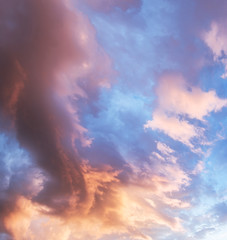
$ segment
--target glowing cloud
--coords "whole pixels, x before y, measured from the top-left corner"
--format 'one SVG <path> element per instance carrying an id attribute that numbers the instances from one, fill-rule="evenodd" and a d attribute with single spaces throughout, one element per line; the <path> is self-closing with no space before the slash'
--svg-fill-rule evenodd
<path id="1" fill-rule="evenodd" d="M 197 119 L 203 122 L 205 121 L 205 117 L 209 116 L 210 112 L 214 111 L 215 112 L 219 111 L 227 105 L 227 100 L 217 97 L 215 91 L 204 92 L 198 87 L 190 87 L 180 74 L 166 73 L 160 78 L 158 86 L 156 90 L 157 96 L 157 107 L 153 114 L 153 119 L 148 121 L 144 126 L 145 129 L 150 128 L 154 130 L 158 129 L 166 134 L 175 140 L 179 141 L 188 146 L 194 151 L 197 152 L 201 150 L 195 148 L 192 142 L 193 138 L 196 138 L 200 140 L 200 144 L 208 144 L 204 137 L 204 128 L 193 124 L 189 119 Z"/>
<path id="2" fill-rule="evenodd" d="M 132 240 L 207 239 L 208 235 L 225 236 L 226 220 L 226 118 L 227 105 L 225 73 L 220 77 L 226 64 L 226 34 L 225 30 L 227 3 L 223 0 L 218 5 L 211 0 L 190 1 L 142 0 L 1 0 L 0 5 L 0 227 L 0 240 L 37 240 L 41 239 L 56 240 L 99 240 L 128 239 Z M 211 66 L 210 59 L 217 63 Z"/>

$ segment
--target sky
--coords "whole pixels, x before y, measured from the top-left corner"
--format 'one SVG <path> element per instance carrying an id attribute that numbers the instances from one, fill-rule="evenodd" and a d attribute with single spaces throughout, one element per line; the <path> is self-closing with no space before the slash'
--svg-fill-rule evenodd
<path id="1" fill-rule="evenodd" d="M 198 0 L 0 0 L 0 240 L 122 240 L 222 240 L 227 238 L 227 103 L 227 1 Z"/>

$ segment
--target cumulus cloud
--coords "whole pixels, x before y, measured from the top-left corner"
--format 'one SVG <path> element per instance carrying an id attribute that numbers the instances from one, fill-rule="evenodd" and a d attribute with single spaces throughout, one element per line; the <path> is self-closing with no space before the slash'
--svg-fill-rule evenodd
<path id="1" fill-rule="evenodd" d="M 175 74 L 165 74 L 160 78 L 159 83 L 157 90 L 158 103 L 160 108 L 165 111 L 179 115 L 185 115 L 190 118 L 194 118 L 199 120 L 203 120 L 207 116 L 213 111 L 215 112 L 220 111 L 223 107 L 227 105 L 227 100 L 219 98 L 216 94 L 214 90 L 211 90 L 207 92 L 203 91 L 198 87 L 190 86 L 186 81 L 180 74 Z"/>
<path id="2" fill-rule="evenodd" d="M 165 73 L 160 79 L 156 90 L 157 98 L 157 106 L 152 115 L 154 119 L 148 120 L 144 127 L 145 129 L 150 128 L 154 130 L 160 130 L 175 140 L 179 141 L 191 148 L 194 151 L 200 152 L 195 148 L 192 142 L 193 139 L 200 139 L 200 144 L 208 144 L 204 137 L 204 128 L 194 124 L 189 119 L 196 119 L 204 122 L 206 117 L 213 111 L 216 112 L 220 110 L 227 105 L 227 100 L 219 98 L 213 90 L 206 92 L 202 91 L 199 87 L 190 86 L 180 74 L 174 73 Z"/>
<path id="3" fill-rule="evenodd" d="M 71 0 L 24 0 L 19 2 L 15 0 L 2 0 L 0 6 L 0 151 L 0 239 L 32 239 L 68 240 L 75 239 L 166 239 L 187 238 L 188 226 L 192 220 L 190 209 L 198 198 L 195 194 L 196 189 L 200 189 L 197 178 L 206 166 L 203 160 L 197 161 L 198 153 L 208 142 L 205 137 L 210 119 L 219 111 L 226 106 L 226 99 L 219 98 L 214 89 L 205 91 L 197 79 L 189 80 L 191 76 L 196 77 L 204 63 L 200 44 L 190 35 L 200 31 L 209 14 L 217 18 L 217 14 L 213 14 L 210 0 L 183 4 L 178 1 L 174 4 L 167 1 L 131 0 Z M 208 46 L 212 49 L 215 61 L 220 59 L 224 64 L 223 52 L 225 37 L 218 22 L 206 36 Z M 191 13 L 200 10 L 200 6 L 205 12 L 192 18 L 190 14 L 182 18 L 185 8 Z M 221 221 L 226 222 L 220 212 L 226 206 L 217 206 L 215 216 Z M 186 148 L 177 142 L 183 143 L 192 150 L 183 152 Z M 219 39 L 220 47 L 214 46 L 215 38 Z M 166 69 L 176 69 L 175 73 L 163 71 Z M 154 131 L 149 134 L 144 131 L 143 127 Z M 191 24 L 196 22 L 201 22 L 192 29 Z M 156 80 L 151 81 L 158 73 L 161 77 Z M 150 106 L 154 106 L 150 121 Z M 226 11 L 220 10 L 220 14 L 225 17 Z M 156 95 L 156 105 L 151 105 Z M 155 82 L 154 92 L 150 92 Z M 176 73 L 181 71 L 183 75 Z M 117 75 L 114 66 L 118 71 Z"/>

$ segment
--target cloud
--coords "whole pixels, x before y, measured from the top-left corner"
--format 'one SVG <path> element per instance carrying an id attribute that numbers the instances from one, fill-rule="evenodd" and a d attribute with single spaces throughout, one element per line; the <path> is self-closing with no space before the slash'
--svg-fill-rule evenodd
<path id="1" fill-rule="evenodd" d="M 87 195 L 87 190 L 83 171 L 80 165 L 82 161 L 78 155 L 75 145 L 75 139 L 81 141 L 83 145 L 90 144 L 90 140 L 85 137 L 86 130 L 80 123 L 77 101 L 84 98 L 89 103 L 98 96 L 98 87 L 109 87 L 114 72 L 111 67 L 111 62 L 108 56 L 96 41 L 94 29 L 87 17 L 64 1 L 57 1 L 50 0 L 46 1 L 26 0 L 17 4 L 14 0 L 0 2 L 0 19 L 2 23 L 0 27 L 0 73 L 1 77 L 0 90 L 0 99 L 1 129 L 8 135 L 16 136 L 21 148 L 30 154 L 30 167 L 26 167 L 22 164 L 20 168 L 26 178 L 14 174 L 9 179 L 9 186 L 0 194 L 5 196 L 0 202 L 0 208 L 5 210 L 1 215 L 2 228 L 11 232 L 16 236 L 24 232 L 23 227 L 18 230 L 13 225 L 13 218 L 18 219 L 19 217 L 10 217 L 20 200 L 31 202 L 31 205 L 38 204 L 48 207 L 48 214 L 63 215 L 70 205 L 70 196 L 77 195 L 77 202 L 83 202 Z M 40 190 L 33 183 L 34 176 L 29 175 L 30 169 L 38 168 L 44 176 Z M 18 161 L 18 156 L 14 154 L 13 161 Z"/>
<path id="2" fill-rule="evenodd" d="M 168 192 L 177 191 L 183 186 L 188 184 L 189 179 L 183 171 L 177 166 L 165 166 L 165 170 L 161 165 L 157 167 L 156 176 L 148 165 L 144 172 L 137 168 L 134 169 L 135 171 L 127 185 L 122 184 L 118 178 L 119 173 L 108 166 L 102 170 L 89 167 L 85 161 L 82 167 L 88 193 L 89 194 L 83 202 L 78 202 L 78 197 L 76 193 L 69 196 L 69 204 L 67 209 L 63 215 L 55 214 L 46 214 L 53 211 L 51 208 L 43 204 L 38 204 L 25 196 L 15 195 L 14 202 L 8 203 L 4 206 L 4 213 L 9 209 L 4 218 L 4 225 L 8 232 L 17 240 L 24 238 L 37 240 L 42 236 L 47 236 L 51 239 L 68 239 L 75 237 L 82 240 L 86 238 L 93 239 L 99 239 L 103 236 L 114 233 L 125 234 L 135 240 L 139 236 L 143 239 L 150 239 L 150 237 L 142 232 L 141 228 L 148 228 L 158 226 L 164 226 L 169 228 L 174 231 L 182 231 L 181 221 L 178 217 L 170 215 L 166 208 L 184 208 L 189 206 L 182 201 L 167 196 Z M 66 197 L 61 194 L 61 198 L 55 199 L 55 201 L 61 201 Z M 59 232 L 54 231 L 57 227 Z"/>
<path id="3" fill-rule="evenodd" d="M 207 45 L 211 50 L 213 54 L 213 57 L 214 61 L 220 62 L 224 65 L 225 69 L 225 71 L 221 76 L 222 78 L 226 78 L 227 76 L 227 62 L 226 57 L 227 49 L 226 47 L 227 35 L 225 31 L 225 23 L 212 22 L 210 27 L 209 31 L 205 32 L 202 34 L 202 38 Z"/>
<path id="4" fill-rule="evenodd" d="M 151 227 L 165 227 L 175 231 L 182 231 L 181 220 L 174 213 L 170 214 L 169 210 L 178 208 L 182 209 L 188 207 L 188 203 L 175 197 L 174 193 L 178 191 L 189 183 L 190 179 L 187 175 L 178 165 L 169 163 L 163 166 L 157 163 L 155 168 L 148 164 L 141 169 L 134 164 L 130 167 L 132 172 L 129 171 L 129 167 L 116 170 L 108 165 L 100 165 L 96 168 L 90 166 L 88 161 L 84 161 L 80 165 L 86 187 L 87 194 L 83 201 L 78 201 L 79 196 L 77 192 L 73 192 L 69 194 L 65 194 L 61 192 L 54 193 L 55 199 L 52 198 L 53 191 L 45 192 L 46 201 L 36 201 L 36 197 L 45 189 L 45 182 L 49 181 L 45 173 L 35 169 L 31 161 L 24 160 L 24 165 L 20 165 L 15 169 L 14 159 L 12 159 L 9 168 L 11 172 L 7 186 L 1 192 L 0 206 L 2 207 L 1 216 L 4 226 L 4 232 L 10 233 L 15 240 L 25 238 L 37 240 L 42 236 L 48 236 L 49 239 L 64 239 L 77 238 L 82 240 L 86 238 L 92 239 L 96 239 L 113 234 L 125 235 L 136 240 L 139 236 L 143 239 L 149 239 L 149 236 L 144 233 L 141 227 L 147 229 Z M 22 159 L 23 155 L 17 155 L 19 152 L 17 144 L 12 144 L 11 151 L 11 156 L 6 155 L 5 162 L 11 158 Z M 128 178 L 122 180 L 121 174 L 128 175 Z M 7 155 L 9 149 L 5 149 Z M 58 234 L 54 229 L 58 228 Z M 54 212 L 53 209 L 59 210 Z M 59 211 L 62 207 L 63 211 Z M 90 231 L 86 231 L 89 227 Z"/>
<path id="5" fill-rule="evenodd" d="M 165 155 L 167 155 L 167 156 L 171 154 L 172 153 L 174 153 L 174 150 L 170 148 L 170 147 L 165 144 L 161 142 L 157 142 L 157 149 L 162 153 Z"/>
<path id="6" fill-rule="evenodd" d="M 200 194 L 204 186 L 202 177 L 206 176 L 207 165 L 195 153 L 201 153 L 209 144 L 207 138 L 221 128 L 218 123 L 225 123 L 220 112 L 226 105 L 226 100 L 219 97 L 220 89 L 210 90 L 211 77 L 202 83 L 199 77 L 206 61 L 203 55 L 207 50 L 199 40 L 200 33 L 213 21 L 217 26 L 211 35 L 210 48 L 213 48 L 214 60 L 224 62 L 222 54 L 225 39 L 218 17 L 222 18 L 227 12 L 220 8 L 215 9 L 211 0 L 205 1 L 182 3 L 177 0 L 174 4 L 166 1 L 116 0 L 74 0 L 24 0 L 19 2 L 15 0 L 3 0 L 0 4 L 0 132 L 0 233 L 0 239 L 48 239 L 52 240 L 87 239 L 189 239 L 196 231 L 200 237 L 205 234 L 194 220 L 194 206 L 200 203 Z M 215 38 L 220 39 L 220 49 L 213 46 Z M 148 129 L 154 130 L 149 133 L 142 128 Z M 212 133 L 207 132 L 212 124 Z M 189 147 L 190 151 L 179 142 Z"/>
<path id="7" fill-rule="evenodd" d="M 203 161 L 199 161 L 192 172 L 192 174 L 196 174 L 194 175 L 198 174 L 203 171 L 204 167 L 204 162 Z"/>
<path id="8" fill-rule="evenodd" d="M 203 134 L 203 130 L 201 128 L 197 128 L 190 124 L 188 121 L 184 120 L 179 120 L 179 118 L 175 117 L 169 117 L 162 113 L 157 112 L 153 112 L 153 119 L 148 121 L 147 122 L 144 126 L 145 129 L 150 128 L 153 130 L 158 130 L 162 131 L 169 136 L 175 140 L 179 141 L 183 143 L 191 148 L 193 148 L 193 144 L 191 143 L 191 139 L 197 137 L 201 136 Z"/>
<path id="9" fill-rule="evenodd" d="M 159 107 L 164 111 L 172 113 L 179 115 L 185 115 L 192 119 L 194 118 L 199 120 L 203 120 L 207 116 L 213 111 L 215 112 L 220 111 L 223 107 L 227 105 L 227 100 L 219 98 L 216 94 L 214 90 L 211 90 L 207 92 L 202 91 L 199 87 L 190 86 L 180 74 L 173 74 L 164 74 L 160 79 L 158 87 L 156 91 L 157 93 Z"/>
<path id="10" fill-rule="evenodd" d="M 193 139 L 200 139 L 200 144 L 208 144 L 205 139 L 204 134 L 205 129 L 192 123 L 189 119 L 196 119 L 204 122 L 206 117 L 213 111 L 216 112 L 220 110 L 227 105 L 227 100 L 219 98 L 213 90 L 206 92 L 202 91 L 199 87 L 190 86 L 179 73 L 166 73 L 161 76 L 156 90 L 157 98 L 157 106 L 153 113 L 153 120 L 148 120 L 144 127 L 145 129 L 150 128 L 153 130 L 160 130 L 175 140 L 179 141 L 191 148 L 194 152 L 198 152 L 201 150 L 195 148 L 192 142 Z"/>

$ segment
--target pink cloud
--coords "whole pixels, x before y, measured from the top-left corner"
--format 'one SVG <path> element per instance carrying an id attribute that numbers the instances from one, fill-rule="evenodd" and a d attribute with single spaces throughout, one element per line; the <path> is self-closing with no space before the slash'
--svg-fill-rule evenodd
<path id="1" fill-rule="evenodd" d="M 47 213 L 52 211 L 47 206 L 36 203 L 19 195 L 15 203 L 15 207 L 4 219 L 4 223 L 7 230 L 11 233 L 15 240 L 19 240 L 23 238 L 37 240 L 42 236 L 51 239 L 63 239 L 67 240 L 71 238 L 84 239 L 90 239 L 94 240 L 99 239 L 107 234 L 125 234 L 133 239 L 153 239 L 142 232 L 141 229 L 148 229 L 152 227 L 166 227 L 174 231 L 183 231 L 180 218 L 168 214 L 160 210 L 166 206 L 173 208 L 183 208 L 188 207 L 188 204 L 176 198 L 167 196 L 172 192 L 178 191 L 184 186 L 186 186 L 190 180 L 186 173 L 177 165 L 165 165 L 164 168 L 161 164 L 157 166 L 155 170 L 146 165 L 145 172 L 134 165 L 134 172 L 129 183 L 125 185 L 120 182 L 117 177 L 119 173 L 107 166 L 102 170 L 92 168 L 84 161 L 83 171 L 89 195 L 83 203 L 78 203 L 77 193 L 68 196 L 70 205 L 64 215 L 60 216 Z M 61 199 L 54 199 L 58 201 Z M 57 233 L 55 229 L 58 229 Z"/>
<path id="2" fill-rule="evenodd" d="M 160 79 L 156 90 L 157 98 L 157 106 L 152 115 L 152 120 L 149 120 L 144 126 L 145 129 L 150 128 L 153 130 L 160 130 L 175 140 L 179 141 L 188 146 L 193 152 L 201 152 L 201 150 L 193 145 L 192 141 L 194 138 L 200 140 L 200 144 L 204 145 L 209 144 L 204 137 L 204 128 L 195 125 L 188 120 L 191 119 L 197 119 L 205 123 L 205 117 L 209 116 L 210 113 L 219 111 L 227 105 L 227 99 L 220 99 L 213 90 L 206 92 L 202 91 L 199 87 L 190 86 L 180 74 L 174 73 L 165 73 Z"/>
<path id="3" fill-rule="evenodd" d="M 189 123 L 188 121 L 184 120 L 180 120 L 178 117 L 174 116 L 170 117 L 165 114 L 166 113 L 155 111 L 153 114 L 153 119 L 148 121 L 147 122 L 144 126 L 145 129 L 150 128 L 153 130 L 159 130 L 163 132 L 175 140 L 179 141 L 190 147 L 192 149 L 194 148 L 192 143 L 191 142 L 192 138 L 199 137 L 203 135 L 203 129 L 198 127 L 196 127 Z"/>
<path id="4" fill-rule="evenodd" d="M 162 153 L 165 155 L 170 155 L 170 154 L 175 152 L 175 151 L 165 144 L 161 142 L 157 142 L 157 149 Z"/>
<path id="5" fill-rule="evenodd" d="M 226 46 L 227 38 L 227 34 L 225 26 L 226 26 L 226 22 L 222 23 L 214 22 L 212 22 L 209 31 L 205 32 L 203 32 L 202 37 L 202 38 L 207 45 L 211 50 L 213 54 L 214 61 L 220 61 L 225 67 L 225 71 L 222 75 L 222 76 L 220 77 L 225 78 L 227 77 L 227 62 L 226 58 L 223 58 L 219 60 L 219 58 L 221 58 L 223 54 L 227 54 L 227 44 Z"/>
<path id="6" fill-rule="evenodd" d="M 185 115 L 191 118 L 202 120 L 212 111 L 216 112 L 220 110 L 227 105 L 227 99 L 220 99 L 216 94 L 214 90 L 206 92 L 202 91 L 199 87 L 189 86 L 183 77 L 179 74 L 169 74 L 164 74 L 160 79 L 159 84 L 157 90 L 158 104 L 158 108 L 163 111 L 168 112 L 179 115 Z"/>

